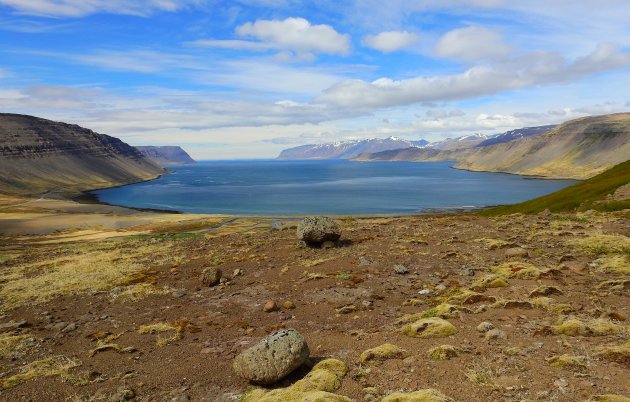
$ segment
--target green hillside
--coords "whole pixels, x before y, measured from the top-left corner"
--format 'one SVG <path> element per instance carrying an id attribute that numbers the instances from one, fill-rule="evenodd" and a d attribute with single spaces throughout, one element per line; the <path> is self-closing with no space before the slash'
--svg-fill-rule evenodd
<path id="1" fill-rule="evenodd" d="M 493 216 L 517 213 L 538 213 L 548 209 L 552 212 L 566 212 L 580 210 L 582 211 L 592 209 L 603 211 L 612 211 L 630 208 L 630 200 L 617 201 L 605 200 L 607 195 L 614 193 L 616 189 L 630 182 L 630 159 L 596 176 L 556 192 L 518 204 L 492 208 L 478 212 L 483 216 Z"/>

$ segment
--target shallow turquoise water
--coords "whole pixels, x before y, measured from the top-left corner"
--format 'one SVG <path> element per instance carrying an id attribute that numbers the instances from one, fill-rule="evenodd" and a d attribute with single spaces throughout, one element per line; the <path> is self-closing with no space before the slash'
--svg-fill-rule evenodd
<path id="1" fill-rule="evenodd" d="M 207 161 L 192 165 L 169 167 L 174 172 L 153 181 L 92 192 L 102 201 L 111 204 L 143 208 L 168 209 L 191 213 L 284 215 L 327 214 L 412 214 L 436 208 L 480 207 L 484 206 L 516 203 L 555 191 L 574 183 L 570 180 L 543 180 L 508 174 L 469 172 L 451 168 L 452 163 L 446 162 L 415 163 L 411 162 L 361 163 L 339 160 L 309 161 L 256 160 L 252 161 Z"/>

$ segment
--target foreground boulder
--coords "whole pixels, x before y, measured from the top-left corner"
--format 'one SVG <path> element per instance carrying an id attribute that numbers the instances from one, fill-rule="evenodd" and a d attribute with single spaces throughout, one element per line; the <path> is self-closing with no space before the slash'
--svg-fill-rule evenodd
<path id="1" fill-rule="evenodd" d="M 298 331 L 291 329 L 286 329 L 274 333 L 264 338 L 257 344 L 238 355 L 233 362 L 233 368 L 236 373 L 243 378 L 253 383 L 265 385 L 274 383 L 285 377 L 300 366 L 308 359 L 310 352 L 307 344 L 304 338 Z"/>
<path id="2" fill-rule="evenodd" d="M 341 236 L 341 228 L 339 224 L 331 218 L 325 217 L 306 217 L 299 224 L 297 228 L 297 235 L 298 239 L 310 244 L 318 245 L 327 242 L 337 242 Z"/>

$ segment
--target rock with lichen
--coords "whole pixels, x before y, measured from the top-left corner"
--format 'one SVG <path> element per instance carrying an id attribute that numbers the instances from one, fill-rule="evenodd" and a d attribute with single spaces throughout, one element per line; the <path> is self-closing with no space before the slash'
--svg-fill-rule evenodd
<path id="1" fill-rule="evenodd" d="M 240 376 L 253 383 L 266 385 L 276 382 L 285 377 L 300 366 L 308 359 L 310 352 L 307 344 L 304 338 L 298 331 L 291 329 L 286 329 L 274 333 L 264 338 L 258 343 L 252 347 L 244 351 L 235 358 L 233 362 L 233 369 Z"/>
<path id="2" fill-rule="evenodd" d="M 297 228 L 297 238 L 309 244 L 318 245 L 328 241 L 333 242 L 338 241 L 341 235 L 341 226 L 334 220 L 327 217 L 305 217 L 299 224 Z"/>
<path id="3" fill-rule="evenodd" d="M 391 359 L 402 359 L 408 356 L 407 351 L 395 345 L 388 343 L 366 350 L 360 355 L 359 360 L 361 362 L 377 361 L 381 361 Z"/>
<path id="4" fill-rule="evenodd" d="M 447 337 L 455 334 L 457 331 L 456 327 L 449 322 L 441 318 L 435 317 L 431 317 L 418 320 L 412 323 L 405 325 L 399 331 L 408 336 L 422 338 L 438 338 Z"/>

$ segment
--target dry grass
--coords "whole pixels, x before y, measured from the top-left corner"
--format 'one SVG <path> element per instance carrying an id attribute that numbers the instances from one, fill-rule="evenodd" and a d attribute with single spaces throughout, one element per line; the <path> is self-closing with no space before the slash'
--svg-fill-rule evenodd
<path id="1" fill-rule="evenodd" d="M 150 283 L 140 283 L 124 287 L 121 291 L 112 294 L 112 298 L 115 299 L 136 301 L 141 300 L 151 295 L 156 295 L 167 294 L 173 290 L 166 287 L 160 287 Z"/>
<path id="2" fill-rule="evenodd" d="M 0 311 L 5 311 L 26 304 L 37 304 L 45 302 L 59 296 L 107 290 L 119 285 L 124 285 L 136 276 L 141 274 L 145 269 L 141 261 L 144 256 L 158 256 L 168 252 L 168 247 L 159 244 L 141 245 L 132 249 L 116 247 L 117 243 L 106 242 L 102 244 L 68 247 L 60 253 L 54 253 L 55 257 L 32 263 L 8 267 L 0 271 L 0 298 L 3 302 L 0 306 Z"/>
<path id="3" fill-rule="evenodd" d="M 533 279 L 538 278 L 542 272 L 538 268 L 531 264 L 522 262 L 508 262 L 494 267 L 493 266 L 492 271 L 497 275 L 504 278 Z"/>
<path id="4" fill-rule="evenodd" d="M 159 335 L 155 343 L 159 346 L 164 346 L 172 342 L 182 338 L 184 331 L 188 330 L 190 332 L 198 332 L 201 330 L 189 321 L 179 321 L 181 322 L 167 323 L 164 322 L 140 326 L 137 333 L 144 334 L 155 334 L 170 333 L 171 336 L 165 337 Z"/>
<path id="5" fill-rule="evenodd" d="M 81 364 L 73 359 L 63 356 L 54 356 L 44 359 L 35 361 L 26 365 L 21 368 L 19 373 L 4 379 L 0 379 L 0 389 L 4 389 L 9 388 L 21 383 L 37 377 L 47 377 L 58 376 L 68 380 L 77 381 L 78 379 L 69 375 L 69 370 L 73 368 L 77 367 Z"/>
<path id="6" fill-rule="evenodd" d="M 594 255 L 620 254 L 630 255 L 630 238 L 619 234 L 606 234 L 599 232 L 595 232 L 588 235 L 588 237 L 572 240 L 568 243 Z"/>
<path id="7" fill-rule="evenodd" d="M 623 255 L 613 255 L 609 256 L 605 256 L 598 259 L 594 262 L 595 269 L 600 272 L 621 275 L 630 275 L 630 257 Z"/>
<path id="8" fill-rule="evenodd" d="M 29 343 L 33 342 L 34 338 L 29 335 L 17 335 L 9 333 L 2 333 L 0 336 L 0 359 L 7 358 L 11 356 L 15 353 L 26 349 Z"/>

